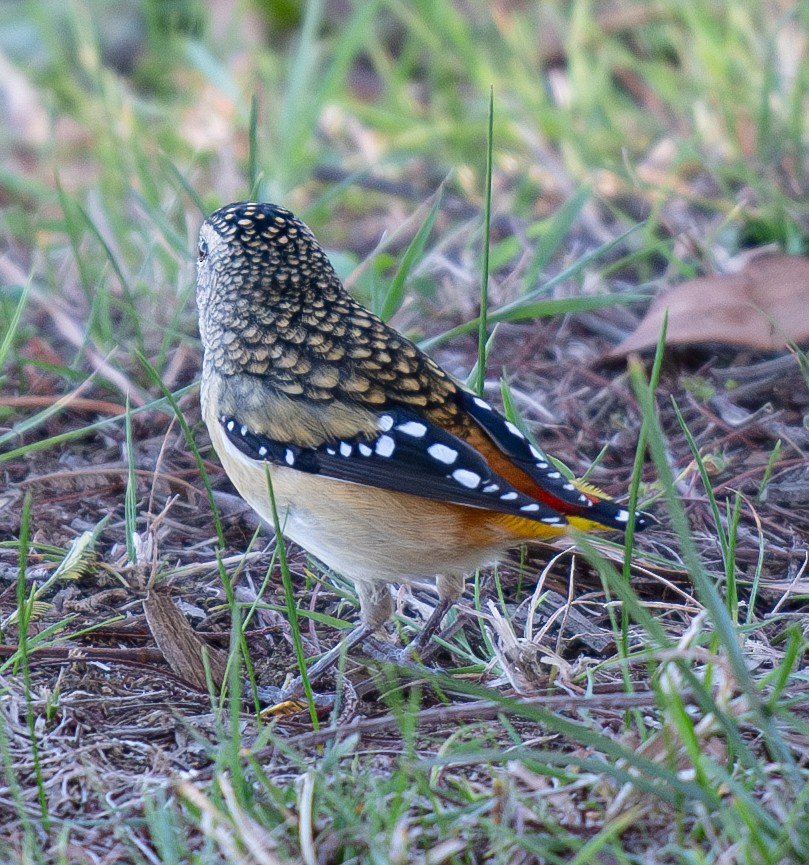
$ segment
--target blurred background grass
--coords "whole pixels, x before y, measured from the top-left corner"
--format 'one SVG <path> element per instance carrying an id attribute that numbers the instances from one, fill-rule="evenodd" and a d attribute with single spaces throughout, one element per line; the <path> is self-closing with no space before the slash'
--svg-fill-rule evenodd
<path id="1" fill-rule="evenodd" d="M 467 319 L 475 301 L 481 229 L 462 225 L 482 210 L 489 87 L 494 88 L 494 214 L 521 226 L 531 243 L 554 235 L 546 220 L 583 188 L 592 195 L 573 216 L 590 236 L 570 232 L 552 268 L 556 246 L 523 270 L 505 301 L 537 288 L 554 269 L 643 220 L 642 230 L 631 240 L 632 269 L 618 274 L 642 287 L 667 275 L 688 275 L 749 245 L 775 241 L 794 253 L 806 248 L 806 5 L 783 2 L 498 2 L 213 2 L 6 2 L 0 4 L 1 111 L 0 228 L 7 264 L 0 305 L 8 321 L 26 279 L 83 311 L 88 337 L 103 354 L 135 344 L 163 370 L 173 342 L 193 331 L 190 264 L 197 225 L 206 213 L 229 200 L 256 197 L 285 204 L 302 215 L 330 249 L 339 249 L 338 267 L 344 274 L 375 249 L 384 231 L 394 232 L 446 178 L 448 202 L 436 227 L 446 235 L 454 225 L 463 235 L 450 261 L 467 288 L 441 301 Z M 514 272 L 527 246 L 496 232 L 492 267 Z M 359 294 L 372 297 L 394 262 L 385 249 L 357 281 Z M 434 293 L 436 268 L 413 272 L 410 288 Z"/>

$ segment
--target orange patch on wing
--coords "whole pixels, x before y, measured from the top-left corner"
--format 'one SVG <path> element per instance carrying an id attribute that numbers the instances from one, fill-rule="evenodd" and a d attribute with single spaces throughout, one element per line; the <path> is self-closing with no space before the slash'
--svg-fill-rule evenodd
<path id="1" fill-rule="evenodd" d="M 570 504 L 543 488 L 534 478 L 517 466 L 481 431 L 473 426 L 463 438 L 482 455 L 493 470 L 519 490 L 567 517 L 570 524 L 580 530 L 604 530 L 604 526 L 583 516 L 584 509 Z M 519 537 L 543 537 L 559 535 L 565 531 L 515 516 L 504 516 L 502 520 L 511 520 L 515 522 L 515 529 Z M 572 481 L 577 489 L 594 501 L 609 500 L 608 496 L 589 483 L 581 481 Z M 533 532 L 529 531 L 527 526 L 516 526 L 523 523 L 533 525 Z"/>

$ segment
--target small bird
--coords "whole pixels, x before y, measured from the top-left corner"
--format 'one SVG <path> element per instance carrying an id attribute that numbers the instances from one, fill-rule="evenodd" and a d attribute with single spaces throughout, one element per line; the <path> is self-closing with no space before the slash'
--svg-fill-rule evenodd
<path id="1" fill-rule="evenodd" d="M 351 297 L 309 228 L 286 209 L 268 203 L 238 202 L 217 210 L 202 225 L 199 239 L 197 297 L 204 354 L 201 389 L 202 412 L 214 448 L 235 487 L 264 520 L 273 523 L 272 499 L 284 534 L 355 585 L 359 597 L 361 624 L 345 639 L 348 647 L 362 641 L 385 623 L 394 609 L 389 584 L 434 579 L 440 601 L 408 652 L 424 648 L 448 609 L 462 594 L 465 576 L 527 541 L 558 536 L 572 526 L 581 529 L 625 529 L 632 518 L 637 531 L 650 522 L 643 514 L 630 512 L 585 483 L 571 481 L 503 415 L 444 370 L 414 344 Z M 339 645 L 309 672 L 320 676 L 338 657 Z"/>

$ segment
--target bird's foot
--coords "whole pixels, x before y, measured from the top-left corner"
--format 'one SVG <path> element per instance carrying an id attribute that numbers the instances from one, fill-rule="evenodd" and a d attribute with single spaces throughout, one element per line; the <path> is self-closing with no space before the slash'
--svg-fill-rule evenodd
<path id="1" fill-rule="evenodd" d="M 395 665 L 421 675 L 426 673 L 432 675 L 443 672 L 440 668 L 431 666 L 428 661 L 441 647 L 441 643 L 432 639 L 439 627 L 444 615 L 451 605 L 448 601 L 441 600 L 417 636 L 406 647 L 398 647 L 373 636 L 375 628 L 364 624 L 357 626 L 340 642 L 320 658 L 306 673 L 310 687 L 332 672 L 340 657 L 359 644 L 363 653 L 369 658 Z M 267 687 L 260 690 L 260 698 L 271 704 L 261 715 L 281 715 L 295 711 L 302 705 L 305 692 L 303 680 L 299 675 L 285 688 Z M 315 707 L 326 708 L 334 704 L 334 694 L 312 692 Z M 459 619 L 438 636 L 447 641 L 462 624 Z"/>
<path id="2" fill-rule="evenodd" d="M 307 671 L 306 676 L 310 688 L 334 669 L 342 654 L 348 652 L 352 647 L 366 639 L 373 631 L 372 627 L 362 624 L 353 629 L 347 636 L 328 651 L 313 665 Z M 299 704 L 304 697 L 306 690 L 303 678 L 298 676 L 284 688 L 270 686 L 263 689 L 260 693 L 261 698 L 275 704 L 264 710 L 261 715 L 284 714 L 286 710 L 275 712 L 284 704 Z M 329 701 L 333 702 L 333 695 L 313 693 L 315 705 L 328 705 Z"/>
<path id="3" fill-rule="evenodd" d="M 425 664 L 423 656 L 412 642 L 408 645 L 403 647 L 394 645 L 386 641 L 374 637 L 370 637 L 363 641 L 361 648 L 364 655 L 374 660 L 395 665 L 417 673 L 437 673 L 441 670 Z"/>
<path id="4" fill-rule="evenodd" d="M 431 666 L 428 662 L 442 647 L 442 643 L 448 642 L 463 625 L 463 620 L 460 616 L 444 630 L 436 633 L 445 613 L 450 606 L 449 602 L 441 601 L 425 623 L 422 629 L 410 643 L 403 647 L 397 647 L 371 636 L 365 639 L 362 644 L 362 651 L 370 657 L 422 672 L 438 673 L 442 672 L 441 668 Z"/>

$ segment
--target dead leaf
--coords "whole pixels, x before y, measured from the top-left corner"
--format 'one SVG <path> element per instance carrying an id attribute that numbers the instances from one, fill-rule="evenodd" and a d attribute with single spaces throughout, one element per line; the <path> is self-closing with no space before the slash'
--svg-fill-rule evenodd
<path id="1" fill-rule="evenodd" d="M 220 687 L 224 679 L 227 660 L 226 653 L 203 643 L 194 631 L 188 621 L 169 596 L 161 590 L 152 588 L 142 603 L 148 625 L 158 647 L 171 668 L 180 677 L 203 691 L 207 690 L 203 652 L 207 653 L 207 661 L 214 687 Z"/>
<path id="2" fill-rule="evenodd" d="M 666 345 L 722 343 L 768 351 L 780 350 L 792 343 L 802 343 L 809 340 L 809 258 L 776 254 L 753 258 L 745 269 L 737 274 L 711 275 L 691 280 L 668 289 L 654 299 L 646 315 L 635 331 L 607 354 L 608 358 L 622 357 L 632 352 L 653 348 L 657 344 L 665 310 L 669 312 Z"/>

